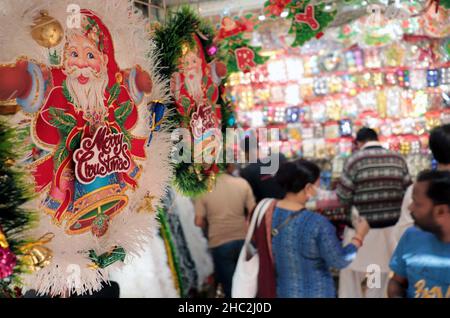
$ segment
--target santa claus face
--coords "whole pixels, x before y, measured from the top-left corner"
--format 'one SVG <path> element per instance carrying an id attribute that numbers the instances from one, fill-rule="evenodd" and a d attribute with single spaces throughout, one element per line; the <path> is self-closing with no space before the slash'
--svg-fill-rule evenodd
<path id="1" fill-rule="evenodd" d="M 108 59 L 107 55 L 99 51 L 92 40 L 79 34 L 74 33 L 68 36 L 64 55 L 64 72 L 67 76 L 66 81 L 67 87 L 71 96 L 74 100 L 75 105 L 86 113 L 92 115 L 98 115 L 103 116 L 104 112 L 104 95 L 108 82 L 107 65 Z"/>
<path id="2" fill-rule="evenodd" d="M 105 55 L 97 49 L 94 43 L 88 39 L 80 35 L 75 35 L 71 37 L 68 47 L 66 50 L 66 70 L 81 70 L 81 71 L 77 78 L 78 82 L 82 85 L 87 84 L 91 78 L 99 77 L 102 66 L 106 68 L 107 60 L 107 55 Z"/>
<path id="3" fill-rule="evenodd" d="M 188 92 L 195 100 L 199 100 L 203 98 L 203 93 L 201 84 L 202 76 L 202 62 L 200 58 L 194 52 L 190 51 L 183 57 L 183 69 L 185 76 L 185 82 Z"/>
<path id="4" fill-rule="evenodd" d="M 201 73 L 201 60 L 194 52 L 190 51 L 189 51 L 184 58 L 183 65 L 183 69 L 185 73 L 186 74 L 190 74 Z"/>

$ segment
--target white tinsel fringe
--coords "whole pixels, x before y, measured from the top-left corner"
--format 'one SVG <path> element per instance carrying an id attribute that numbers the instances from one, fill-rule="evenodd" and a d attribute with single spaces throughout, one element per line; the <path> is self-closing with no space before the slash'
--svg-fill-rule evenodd
<path id="1" fill-rule="evenodd" d="M 96 240 L 90 233 L 69 236 L 63 230 L 52 223 L 50 217 L 41 215 L 38 227 L 28 233 L 36 239 L 48 232 L 54 233 L 55 237 L 45 246 L 51 250 L 53 257 L 50 265 L 36 272 L 23 277 L 25 286 L 29 289 L 34 289 L 40 294 L 58 295 L 65 292 L 81 294 L 98 290 L 101 286 L 101 282 L 109 279 L 109 270 L 121 266 L 117 262 L 105 269 L 94 270 L 88 267 L 91 261 L 88 257 L 88 251 L 93 248 L 98 255 L 108 251 L 115 245 L 123 247 L 128 255 L 139 257 L 154 235 L 158 225 L 153 214 L 136 212 L 142 204 L 144 196 L 148 193 L 155 197 L 153 203 L 154 207 L 158 206 L 171 177 L 172 169 L 169 159 L 171 147 L 170 135 L 164 127 L 161 131 L 155 132 L 150 146 L 146 148 L 147 160 L 138 162 L 142 165 L 142 173 L 138 181 L 139 187 L 134 191 L 130 189 L 126 193 L 129 198 L 127 207 L 111 221 L 107 235 Z M 145 28 L 147 22 L 139 12 L 132 8 L 132 1 L 120 0 L 97 1 L 93 0 L 77 0 L 76 4 L 95 12 L 108 28 L 113 38 L 116 61 L 121 69 L 131 68 L 138 64 L 152 76 L 153 88 L 151 95 L 144 97 L 144 101 L 139 108 L 139 121 L 132 133 L 137 136 L 148 136 L 150 132 L 149 122 L 150 114 L 146 105 L 155 100 L 165 103 L 169 100 L 169 90 L 167 81 L 158 76 L 156 71 L 158 67 L 155 46 Z M 2 0 L 0 4 L 0 26 L 2 31 L 0 35 L 0 63 L 14 62 L 20 55 L 44 64 L 48 64 L 48 50 L 39 46 L 31 37 L 30 30 L 33 19 L 43 9 L 47 10 L 50 16 L 56 18 L 66 29 L 67 5 L 75 2 L 71 0 Z M 27 204 L 30 208 L 38 210 L 43 196 Z M 65 40 L 55 48 L 61 57 L 61 51 Z"/>
<path id="2" fill-rule="evenodd" d="M 125 265 L 118 269 L 112 269 L 109 277 L 120 285 L 120 298 L 178 298 L 179 294 L 175 287 L 174 278 L 168 264 L 168 259 L 163 240 L 158 236 L 156 236 L 146 242 L 144 251 L 140 257 L 128 256 L 125 261 Z"/>
<path id="3" fill-rule="evenodd" d="M 177 213 L 179 217 L 187 244 L 193 260 L 195 264 L 198 276 L 198 287 L 200 291 L 205 280 L 214 272 L 213 260 L 208 248 L 208 243 L 201 229 L 195 225 L 195 210 L 192 201 L 178 192 L 174 190 L 174 208 L 170 211 L 173 213 Z"/>

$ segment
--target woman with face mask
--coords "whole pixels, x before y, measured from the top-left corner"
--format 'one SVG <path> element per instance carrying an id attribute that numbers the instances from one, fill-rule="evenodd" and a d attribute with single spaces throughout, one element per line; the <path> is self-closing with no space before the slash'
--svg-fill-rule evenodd
<path id="1" fill-rule="evenodd" d="M 332 268 L 341 269 L 349 265 L 355 257 L 358 249 L 363 243 L 364 238 L 370 229 L 366 219 L 359 218 L 354 221 L 356 233 L 349 245 L 343 247 L 337 237 L 335 228 L 325 217 L 306 208 L 306 203 L 315 197 L 319 191 L 320 168 L 313 163 L 305 160 L 297 160 L 281 166 L 276 176 L 276 180 L 287 192 L 284 198 L 276 202 L 273 209 L 271 228 L 272 246 L 272 258 L 276 276 L 276 296 L 284 298 L 289 297 L 301 298 L 336 297 L 335 285 L 330 270 Z"/>

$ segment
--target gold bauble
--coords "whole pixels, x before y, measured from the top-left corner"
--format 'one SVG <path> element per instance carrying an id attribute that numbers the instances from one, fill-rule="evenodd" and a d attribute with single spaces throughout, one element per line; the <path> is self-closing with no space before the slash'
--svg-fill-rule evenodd
<path id="1" fill-rule="evenodd" d="M 182 45 L 182 54 L 183 56 L 187 54 L 189 50 L 189 44 L 185 42 Z"/>
<path id="2" fill-rule="evenodd" d="M 9 245 L 4 234 L 0 231 L 0 247 L 5 249 L 9 247 Z"/>
<path id="3" fill-rule="evenodd" d="M 64 32 L 62 27 L 60 23 L 55 19 L 53 17 L 49 16 L 47 11 L 44 10 L 40 12 L 40 16 L 35 19 L 31 31 L 32 38 L 41 46 L 48 48 L 54 47 L 60 43 L 63 37 Z"/>

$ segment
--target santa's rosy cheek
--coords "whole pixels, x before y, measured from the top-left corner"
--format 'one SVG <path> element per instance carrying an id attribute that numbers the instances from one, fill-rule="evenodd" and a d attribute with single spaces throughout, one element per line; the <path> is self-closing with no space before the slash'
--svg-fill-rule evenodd
<path id="1" fill-rule="evenodd" d="M 67 66 L 70 68 L 76 66 L 78 66 L 77 60 L 74 58 L 69 58 L 67 62 Z"/>
<path id="2" fill-rule="evenodd" d="M 96 60 L 89 60 L 88 64 L 90 65 L 88 66 L 95 70 L 95 72 L 99 72 L 101 68 L 101 64 L 100 61 Z"/>

